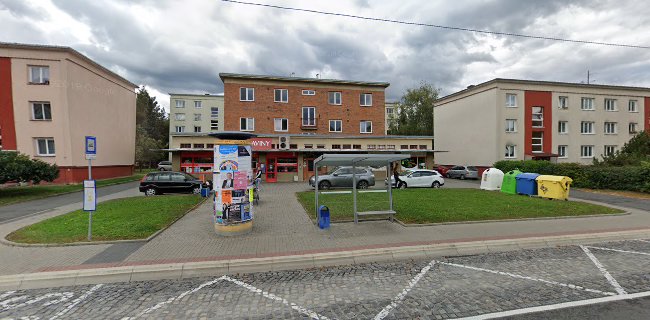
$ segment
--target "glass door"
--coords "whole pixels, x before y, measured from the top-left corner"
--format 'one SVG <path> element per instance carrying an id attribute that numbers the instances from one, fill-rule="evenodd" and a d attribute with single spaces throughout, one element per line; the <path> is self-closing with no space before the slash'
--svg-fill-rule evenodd
<path id="1" fill-rule="evenodd" d="M 273 183 L 273 182 L 277 182 L 277 158 L 271 158 L 267 156 L 266 175 L 266 182 Z"/>

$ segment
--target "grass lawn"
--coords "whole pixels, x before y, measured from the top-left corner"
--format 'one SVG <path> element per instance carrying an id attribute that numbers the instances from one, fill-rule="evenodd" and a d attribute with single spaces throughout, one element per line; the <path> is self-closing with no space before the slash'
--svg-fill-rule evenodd
<path id="1" fill-rule="evenodd" d="M 83 184 L 72 184 L 68 185 L 39 185 L 16 187 L 0 188 L 0 206 L 27 201 L 44 198 L 46 197 L 83 190 Z M 138 173 L 131 176 L 108 179 L 101 180 L 97 180 L 97 187 L 106 186 L 140 180 L 147 172 Z"/>
<path id="2" fill-rule="evenodd" d="M 491 220 L 588 215 L 622 213 L 617 209 L 580 202 L 542 199 L 518 195 L 512 195 L 475 189 L 443 189 L 415 189 L 393 190 L 396 218 L 405 223 L 415 224 Z M 331 221 L 348 221 L 353 219 L 352 194 L 319 194 L 319 204 L 329 206 Z M 389 208 L 387 193 L 359 193 L 357 199 L 359 211 L 385 210 Z M 308 213 L 310 217 L 315 219 L 314 206 L 314 191 L 297 192 L 298 199 Z"/>
<path id="3" fill-rule="evenodd" d="M 92 227 L 93 241 L 119 240 L 130 239 L 144 239 L 170 224 L 204 199 L 195 195 L 164 195 L 166 196 L 124 198 L 98 203 L 97 210 L 93 215 L 93 222 Z M 18 230 L 8 235 L 7 239 L 15 242 L 26 243 L 67 243 L 87 241 L 88 219 L 88 213 L 81 210 L 77 210 L 63 215 L 51 218 Z"/>

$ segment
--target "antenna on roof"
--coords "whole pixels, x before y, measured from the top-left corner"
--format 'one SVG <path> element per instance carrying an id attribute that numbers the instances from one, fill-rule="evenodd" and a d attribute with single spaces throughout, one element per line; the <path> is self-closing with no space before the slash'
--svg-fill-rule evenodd
<path id="1" fill-rule="evenodd" d="M 294 77 L 295 73 L 296 72 L 291 72 L 290 77 Z"/>
<path id="2" fill-rule="evenodd" d="M 320 79 L 320 74 L 317 73 L 316 76 L 317 79 Z"/>

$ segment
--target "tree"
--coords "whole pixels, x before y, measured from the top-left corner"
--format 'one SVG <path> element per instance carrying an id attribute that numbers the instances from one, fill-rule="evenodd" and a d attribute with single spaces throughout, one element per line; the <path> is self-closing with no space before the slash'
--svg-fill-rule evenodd
<path id="1" fill-rule="evenodd" d="M 145 129 L 139 125 L 137 125 L 136 130 L 136 144 L 135 157 L 140 166 L 147 164 L 148 167 L 150 167 L 155 163 L 159 161 L 164 158 L 164 152 L 159 151 L 155 151 L 164 147 L 161 142 L 151 137 L 147 134 Z"/>
<path id="2" fill-rule="evenodd" d="M 614 155 L 604 156 L 602 160 L 594 159 L 594 164 L 601 165 L 623 166 L 626 165 L 638 165 L 644 162 L 650 162 L 650 132 L 641 131 L 633 137 L 618 151 Z"/>
<path id="3" fill-rule="evenodd" d="M 433 112 L 434 102 L 438 97 L 439 93 L 439 89 L 435 89 L 430 83 L 422 82 L 419 87 L 411 89 L 407 89 L 407 91 L 401 98 L 396 108 L 397 118 L 390 123 L 389 134 L 396 135 L 412 135 L 433 136 Z"/>
<path id="4" fill-rule="evenodd" d="M 0 184 L 8 182 L 32 182 L 36 185 L 42 181 L 52 182 L 59 176 L 59 170 L 57 164 L 50 164 L 38 159 L 30 159 L 29 156 L 17 152 L 9 151 L 0 151 Z"/>
<path id="5" fill-rule="evenodd" d="M 136 106 L 136 161 L 141 165 L 146 163 L 150 165 L 166 158 L 164 152 L 154 151 L 156 149 L 167 148 L 169 141 L 169 120 L 164 110 L 158 103 L 155 98 L 150 95 L 144 86 L 137 91 Z"/>

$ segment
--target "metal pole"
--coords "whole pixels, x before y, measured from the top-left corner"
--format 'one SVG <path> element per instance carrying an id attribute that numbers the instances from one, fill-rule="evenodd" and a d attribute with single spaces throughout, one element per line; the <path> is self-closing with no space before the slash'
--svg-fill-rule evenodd
<path id="1" fill-rule="evenodd" d="M 318 183 L 318 166 L 316 161 L 314 161 L 315 181 L 314 180 L 315 186 L 315 212 L 317 219 L 318 217 L 318 209 L 319 205 L 318 192 Z"/>
<path id="2" fill-rule="evenodd" d="M 92 239 L 92 211 L 89 211 L 89 216 L 88 235 L 88 241 L 91 241 Z M 92 180 L 91 166 L 91 159 L 88 159 L 88 170 L 89 180 Z M 96 187 L 95 185 L 95 189 L 96 191 Z M 95 196 L 96 198 L 96 193 Z"/>
<path id="3" fill-rule="evenodd" d="M 353 201 L 354 219 L 354 223 L 358 223 L 357 205 L 356 182 L 356 167 L 354 161 L 352 164 L 353 189 L 352 194 L 353 192 Z"/>
<path id="4" fill-rule="evenodd" d="M 388 189 L 389 203 L 389 207 L 390 211 L 393 211 L 393 199 L 392 192 L 391 173 L 391 164 L 392 163 L 388 162 L 387 167 L 387 173 Z M 393 219 L 392 213 L 390 216 L 391 223 Z"/>

